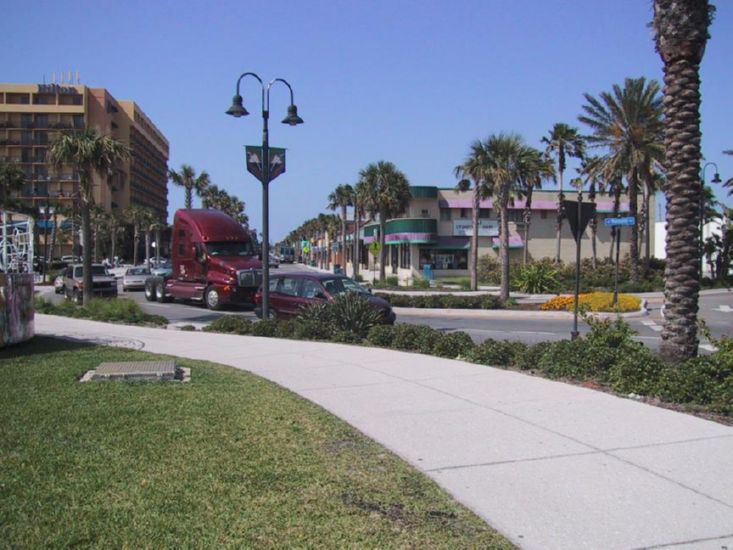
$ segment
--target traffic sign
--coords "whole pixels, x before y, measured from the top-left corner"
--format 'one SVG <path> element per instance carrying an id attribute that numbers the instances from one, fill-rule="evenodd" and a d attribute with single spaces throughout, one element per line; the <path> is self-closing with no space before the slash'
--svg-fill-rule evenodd
<path id="1" fill-rule="evenodd" d="M 606 218 L 604 221 L 604 225 L 611 227 L 616 226 L 630 226 L 635 225 L 636 221 L 634 216 L 626 216 L 628 217 Z"/>

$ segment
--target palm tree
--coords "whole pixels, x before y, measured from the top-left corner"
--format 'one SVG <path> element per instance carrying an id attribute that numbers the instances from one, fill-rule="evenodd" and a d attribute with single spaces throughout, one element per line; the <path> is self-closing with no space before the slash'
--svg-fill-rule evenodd
<path id="1" fill-rule="evenodd" d="M 124 225 L 117 214 L 113 212 L 109 220 L 109 239 L 110 237 L 109 258 L 114 261 L 116 255 L 116 249 L 118 238 L 124 231 Z"/>
<path id="2" fill-rule="evenodd" d="M 577 171 L 585 178 L 585 182 L 589 184 L 589 190 L 588 199 L 594 205 L 598 189 L 603 187 L 602 175 L 601 173 L 602 163 L 600 157 L 585 157 L 581 164 L 581 168 Z M 593 215 L 588 224 L 591 230 L 592 264 L 593 269 L 597 269 L 597 235 L 598 221 L 595 206 Z"/>
<path id="3" fill-rule="evenodd" d="M 96 173 L 106 181 L 113 175 L 116 165 L 130 155 L 130 150 L 125 144 L 108 136 L 102 136 L 92 129 L 86 129 L 77 133 L 67 133 L 59 135 L 53 142 L 48 150 L 49 160 L 58 168 L 65 164 L 72 165 L 79 175 L 83 242 L 84 240 L 83 259 L 83 303 L 87 304 L 92 296 L 92 276 L 91 271 L 92 259 L 90 209 L 94 203 L 93 188 L 93 177 Z"/>
<path id="4" fill-rule="evenodd" d="M 489 137 L 484 143 L 484 147 L 486 154 L 483 176 L 491 192 L 494 202 L 494 207 L 499 214 L 500 221 L 499 232 L 501 272 L 501 285 L 500 298 L 505 301 L 509 299 L 509 244 L 508 211 L 510 202 L 516 198 L 524 195 L 526 182 L 535 178 L 531 172 L 536 168 L 538 151 L 526 145 L 517 134 L 496 134 Z"/>
<path id="5" fill-rule="evenodd" d="M 380 250 L 380 281 L 386 281 L 386 260 L 385 233 L 386 221 L 390 218 L 396 217 L 405 212 L 411 197 L 409 183 L 406 177 L 392 162 L 380 161 L 369 165 L 360 172 L 360 179 L 357 192 L 363 199 L 363 206 L 372 218 L 379 216 L 380 232 L 379 236 Z"/>
<path id="6" fill-rule="evenodd" d="M 647 83 L 644 77 L 636 79 L 626 79 L 623 88 L 614 84 L 612 93 L 601 92 L 600 99 L 584 93 L 587 104 L 583 105 L 584 115 L 579 116 L 579 120 L 590 127 L 593 133 L 585 138 L 592 146 L 606 148 L 607 152 L 604 156 L 605 172 L 610 173 L 622 172 L 627 178 L 630 215 L 637 219 L 638 203 L 638 191 L 641 180 L 652 177 L 654 165 L 662 164 L 664 149 L 662 141 L 662 100 L 659 94 L 659 84 L 653 80 Z M 632 262 L 631 280 L 638 280 L 639 270 L 639 228 L 637 223 L 631 226 L 630 254 Z"/>
<path id="7" fill-rule="evenodd" d="M 198 196 L 202 195 L 210 184 L 210 178 L 207 172 L 203 171 L 197 176 L 194 168 L 186 164 L 182 164 L 179 172 L 169 168 L 168 175 L 169 180 L 174 184 L 184 188 L 185 192 L 185 209 L 192 209 L 192 204 L 193 192 L 195 191 Z"/>
<path id="8" fill-rule="evenodd" d="M 698 350 L 697 317 L 699 290 L 699 199 L 701 191 L 700 168 L 701 157 L 700 106 L 700 84 L 699 71 L 715 9 L 707 0 L 654 0 L 654 18 L 652 24 L 655 32 L 656 48 L 664 64 L 664 101 L 663 105 L 665 125 L 664 137 L 666 176 L 665 183 L 667 234 L 665 281 L 665 319 L 660 350 L 666 358 L 681 361 L 695 356 Z"/>
<path id="9" fill-rule="evenodd" d="M 526 265 L 529 260 L 529 250 L 530 230 L 532 214 L 531 208 L 533 191 L 535 188 L 540 189 L 543 180 L 551 179 L 555 179 L 555 173 L 554 164 L 548 156 L 540 151 L 534 150 L 534 154 L 529 154 L 528 150 L 525 155 L 526 159 L 527 167 L 523 172 L 522 176 L 526 178 L 523 185 L 524 189 L 525 205 L 523 212 L 524 234 L 523 264 Z"/>
<path id="10" fill-rule="evenodd" d="M 343 258 L 342 260 L 344 269 L 346 268 L 346 236 L 347 214 L 347 208 L 354 205 L 354 190 L 352 186 L 348 184 L 337 185 L 334 191 L 328 195 L 328 208 L 333 211 L 340 208 L 341 212 L 341 251 Z"/>
<path id="11" fill-rule="evenodd" d="M 488 163 L 488 152 L 486 148 L 486 143 L 476 139 L 470 146 L 470 152 L 462 164 L 455 167 L 454 172 L 455 176 L 461 179 L 457 185 L 457 189 L 464 192 L 473 189 L 472 198 L 472 231 L 469 258 L 470 288 L 475 291 L 478 287 L 478 237 L 480 204 L 481 200 L 489 197 L 491 193 L 491 188 L 486 180 L 484 172 Z"/>
<path id="12" fill-rule="evenodd" d="M 13 203 L 12 198 L 13 193 L 22 189 L 26 182 L 26 175 L 24 171 L 15 164 L 0 162 L 0 207 L 4 210 L 9 209 Z"/>
<path id="13" fill-rule="evenodd" d="M 152 214 L 150 210 L 144 207 L 136 205 L 133 205 L 125 210 L 125 217 L 133 227 L 133 256 L 132 261 L 133 265 L 139 264 L 139 251 L 140 233 L 144 231 L 147 235 L 145 228 L 149 226 L 152 221 Z"/>
<path id="14" fill-rule="evenodd" d="M 559 187 L 557 217 L 556 228 L 556 256 L 555 261 L 560 264 L 561 258 L 561 242 L 562 224 L 565 214 L 562 204 L 564 199 L 563 186 L 563 175 L 566 168 L 566 156 L 582 158 L 584 154 L 584 139 L 578 132 L 577 128 L 572 127 L 567 124 L 559 122 L 555 124 L 546 137 L 542 137 L 542 142 L 546 144 L 546 154 L 549 156 L 556 156 L 557 160 L 557 171 L 559 175 Z"/>

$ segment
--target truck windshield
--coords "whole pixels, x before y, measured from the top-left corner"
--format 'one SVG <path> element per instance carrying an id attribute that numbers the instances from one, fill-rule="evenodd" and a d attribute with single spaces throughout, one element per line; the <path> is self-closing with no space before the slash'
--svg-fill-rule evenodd
<path id="1" fill-rule="evenodd" d="M 251 242 L 212 242 L 207 244 L 207 253 L 212 256 L 254 256 L 254 250 Z"/>

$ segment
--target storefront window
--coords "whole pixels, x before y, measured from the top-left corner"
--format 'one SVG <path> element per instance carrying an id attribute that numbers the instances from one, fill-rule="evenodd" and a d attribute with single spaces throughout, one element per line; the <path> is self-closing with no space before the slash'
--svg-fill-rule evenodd
<path id="1" fill-rule="evenodd" d="M 448 250 L 428 248 L 421 248 L 419 255 L 419 269 L 422 270 L 425 264 L 430 264 L 434 270 L 449 270 L 454 269 L 459 270 L 463 270 L 467 269 L 468 263 L 468 250 Z"/>

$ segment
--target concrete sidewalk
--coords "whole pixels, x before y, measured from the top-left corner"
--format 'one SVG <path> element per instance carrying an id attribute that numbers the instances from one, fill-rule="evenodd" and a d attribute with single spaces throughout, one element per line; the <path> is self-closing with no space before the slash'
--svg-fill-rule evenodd
<path id="1" fill-rule="evenodd" d="M 64 336 L 196 359 L 204 359 L 256 373 L 316 403 L 406 459 L 522 548 L 532 549 L 695 548 L 719 549 L 733 546 L 733 428 L 579 387 L 479 365 L 381 349 L 320 343 L 261 338 L 121 326 L 53 316 L 36 315 L 37 334 Z"/>

